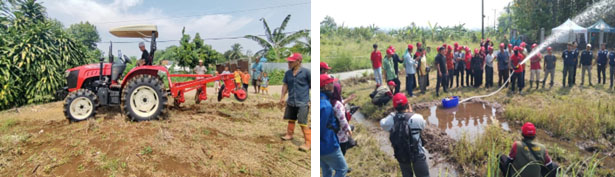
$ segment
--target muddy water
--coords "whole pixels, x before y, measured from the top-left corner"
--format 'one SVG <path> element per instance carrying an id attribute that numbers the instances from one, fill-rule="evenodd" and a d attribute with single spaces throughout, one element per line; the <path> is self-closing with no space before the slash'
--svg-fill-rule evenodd
<path id="1" fill-rule="evenodd" d="M 356 113 L 352 115 L 353 119 L 365 126 L 369 129 L 377 129 L 381 131 L 375 131 L 376 133 L 371 135 L 379 142 L 380 149 L 387 154 L 394 158 L 394 152 L 389 139 L 389 133 L 380 128 L 379 122 L 375 121 L 366 120 L 364 115 L 360 112 L 356 112 Z M 444 175 L 454 177 L 459 176 L 459 174 L 451 163 L 446 162 L 446 159 L 441 156 L 434 155 L 430 153 L 427 149 L 425 149 L 428 161 L 429 169 L 431 176 L 437 176 Z"/>
<path id="2" fill-rule="evenodd" d="M 480 103 L 468 102 L 470 103 L 463 103 L 454 108 L 445 109 L 439 106 L 433 105 L 429 109 L 417 110 L 416 112 L 424 116 L 429 124 L 433 124 L 443 131 L 445 131 L 452 139 L 458 140 L 464 133 L 469 137 L 475 137 L 483 132 L 486 126 L 493 124 L 499 124 L 504 130 L 509 130 L 509 125 L 505 122 L 500 122 L 496 114 L 496 109 L 490 106 Z"/>

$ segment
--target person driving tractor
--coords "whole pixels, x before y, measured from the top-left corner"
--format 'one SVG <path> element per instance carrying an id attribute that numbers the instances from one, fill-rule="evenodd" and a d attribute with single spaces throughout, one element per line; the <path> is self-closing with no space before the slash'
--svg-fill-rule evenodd
<path id="1" fill-rule="evenodd" d="M 142 55 L 140 59 L 139 60 L 139 66 L 146 65 L 152 65 L 152 60 L 149 56 L 149 54 L 147 50 L 146 51 L 144 42 L 140 42 L 139 44 L 139 48 L 142 52 Z"/>

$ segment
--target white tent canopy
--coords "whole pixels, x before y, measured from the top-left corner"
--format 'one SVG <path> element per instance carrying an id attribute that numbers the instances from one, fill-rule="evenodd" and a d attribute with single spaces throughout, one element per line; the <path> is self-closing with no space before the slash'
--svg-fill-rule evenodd
<path id="1" fill-rule="evenodd" d="M 577 41 L 576 34 L 583 34 L 585 38 L 586 42 L 587 40 L 587 29 L 585 28 L 580 26 L 571 20 L 569 18 L 568 20 L 559 26 L 552 29 L 552 34 L 562 33 L 560 34 L 556 41 L 559 43 L 564 43 L 568 42 Z"/>

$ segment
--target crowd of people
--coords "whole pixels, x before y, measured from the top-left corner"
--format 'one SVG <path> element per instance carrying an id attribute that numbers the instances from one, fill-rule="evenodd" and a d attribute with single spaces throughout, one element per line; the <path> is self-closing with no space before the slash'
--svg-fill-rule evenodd
<path id="1" fill-rule="evenodd" d="M 473 53 L 469 46 L 461 46 L 457 43 L 450 45 L 444 44 L 436 48 L 438 54 L 434 57 L 434 61 L 430 66 L 426 61 L 426 53 L 421 43 L 416 43 L 416 53 L 414 45 L 409 44 L 403 55 L 399 57 L 393 46 L 386 47 L 384 57 L 375 43 L 373 46 L 373 50 L 370 56 L 376 84 L 375 95 L 384 95 L 376 92 L 386 92 L 386 87 L 382 87 L 383 83 L 394 87 L 390 94 L 385 95 L 390 101 L 394 94 L 399 93 L 401 84 L 399 79 L 400 63 L 405 68 L 406 80 L 405 87 L 407 94 L 411 97 L 415 96 L 414 90 L 419 88 L 423 95 L 429 83 L 429 78 L 428 74 L 430 69 L 437 72 L 437 78 L 435 88 L 436 95 L 440 96 L 440 88 L 447 93 L 451 88 L 468 87 L 482 87 L 489 88 L 494 87 L 494 73 L 497 69 L 498 87 L 504 85 L 510 89 L 510 94 L 523 94 L 523 90 L 526 86 L 526 70 L 529 69 L 529 89 L 539 89 L 541 84 L 543 89 L 549 80 L 549 89 L 553 86 L 557 58 L 561 58 L 564 65 L 562 87 L 570 87 L 576 84 L 577 68 L 581 68 L 581 85 L 585 84 L 585 76 L 587 72 L 589 86 L 593 86 L 591 71 L 597 64 L 598 84 L 607 84 L 606 68 L 609 67 L 610 84 L 609 88 L 613 90 L 613 82 L 615 75 L 615 49 L 609 52 L 606 48 L 606 44 L 602 44 L 597 55 L 592 52 L 592 45 L 588 43 L 584 51 L 579 52 L 576 42 L 567 43 L 568 48 L 562 52 L 561 56 L 555 56 L 551 47 L 547 47 L 545 56 L 539 52 L 530 58 L 528 62 L 523 61 L 533 50 L 537 50 L 537 43 L 529 46 L 524 42 L 509 44 L 500 43 L 497 51 L 493 42 L 488 39 L 481 42 L 479 47 L 474 48 Z M 510 75 L 510 84 L 504 84 Z M 374 104 L 384 105 L 378 101 L 374 101 Z M 373 99 L 382 100 L 381 96 Z M 544 77 L 540 76 L 544 71 Z"/>

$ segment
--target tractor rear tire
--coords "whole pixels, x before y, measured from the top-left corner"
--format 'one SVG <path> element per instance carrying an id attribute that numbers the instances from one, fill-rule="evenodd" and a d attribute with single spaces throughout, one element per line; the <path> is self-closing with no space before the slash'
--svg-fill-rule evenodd
<path id="1" fill-rule="evenodd" d="M 130 120 L 135 121 L 143 121 L 157 119 L 166 112 L 167 93 L 164 89 L 164 82 L 159 77 L 146 74 L 141 74 L 136 76 L 135 76 L 127 82 L 122 94 L 122 108 Z"/>
<path id="2" fill-rule="evenodd" d="M 96 95 L 91 91 L 87 89 L 80 89 L 69 93 L 64 100 L 63 111 L 67 119 L 71 122 L 77 122 L 82 121 L 95 116 L 96 112 L 96 108 L 98 105 L 98 100 Z"/>

